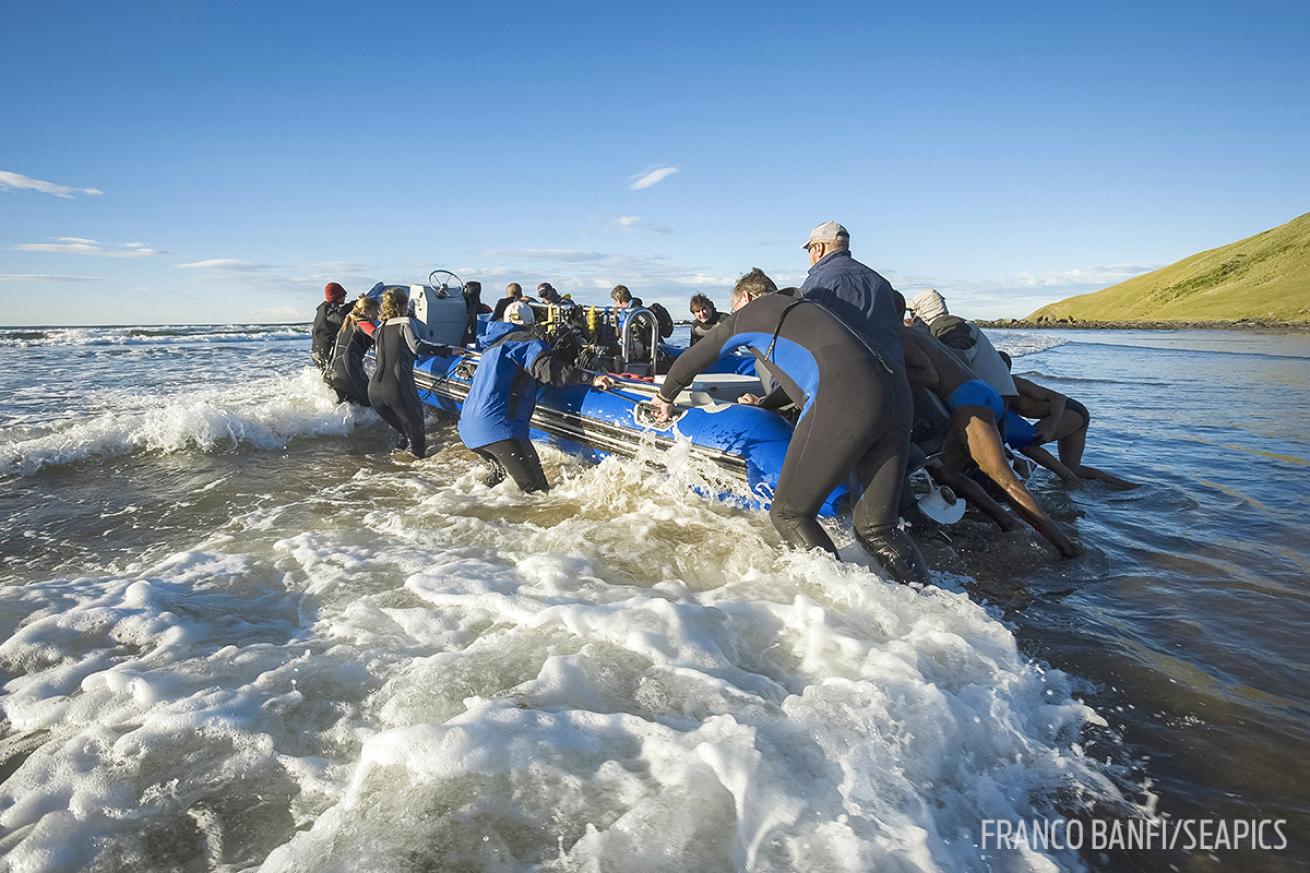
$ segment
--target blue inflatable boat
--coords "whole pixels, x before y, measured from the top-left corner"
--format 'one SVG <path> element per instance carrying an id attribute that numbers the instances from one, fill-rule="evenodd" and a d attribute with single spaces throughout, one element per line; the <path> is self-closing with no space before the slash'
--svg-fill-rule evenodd
<path id="1" fill-rule="evenodd" d="M 692 453 L 713 463 L 739 484 L 729 496 L 752 508 L 769 508 L 793 430 L 791 422 L 780 414 L 737 402 L 742 393 L 764 394 L 763 382 L 755 373 L 753 357 L 724 357 L 712 373 L 701 374 L 677 399 L 677 416 L 669 422 L 656 421 L 650 404 L 670 363 L 681 350 L 661 343 L 657 316 L 650 309 L 533 304 L 534 329 L 565 358 L 586 369 L 617 374 L 615 389 L 604 391 L 583 385 L 539 388 L 535 413 L 531 419 L 532 438 L 595 461 L 608 455 L 635 457 L 643 446 L 667 449 L 684 440 Z M 376 285 L 369 296 L 379 296 L 390 287 L 400 287 L 410 295 L 414 315 L 436 352 L 419 356 L 414 373 L 421 401 L 430 407 L 458 416 L 481 358 L 479 340 L 488 316 L 479 314 L 480 300 L 451 273 L 435 270 L 426 285 Z M 931 516 L 949 524 L 964 513 L 964 502 L 935 485 L 924 469 L 911 473 L 908 493 Z M 841 485 L 827 499 L 819 514 L 836 516 L 846 508 L 847 488 Z"/>

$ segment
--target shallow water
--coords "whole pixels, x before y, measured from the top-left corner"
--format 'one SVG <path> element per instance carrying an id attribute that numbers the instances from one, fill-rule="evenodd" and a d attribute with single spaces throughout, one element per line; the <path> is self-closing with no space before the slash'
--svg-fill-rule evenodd
<path id="1" fill-rule="evenodd" d="M 1084 400 L 1095 417 L 1087 460 L 1145 484 L 1138 491 L 1064 490 L 1039 477 L 1039 496 L 1088 546 L 1085 558 L 1059 563 L 1026 532 L 997 537 L 976 521 L 925 541 L 939 584 L 920 593 L 882 580 L 869 566 L 783 552 L 765 517 L 697 497 L 691 488 L 716 475 L 676 455 L 667 474 L 632 461 L 592 467 L 547 450 L 551 494 L 529 499 L 507 484 L 488 489 L 447 422 L 429 422 L 435 454 L 421 463 L 388 453 L 389 437 L 371 413 L 339 408 L 306 364 L 305 327 L 0 329 L 0 712 L 0 857 L 13 870 L 565 870 L 1170 869 L 1292 869 L 1307 861 L 1307 603 L 1306 469 L 1310 459 L 1310 342 L 1302 335 L 995 332 L 996 344 L 1017 354 L 1016 371 Z M 983 853 L 976 847 L 980 818 L 1148 815 L 1285 818 L 1292 845 L 1283 853 Z"/>

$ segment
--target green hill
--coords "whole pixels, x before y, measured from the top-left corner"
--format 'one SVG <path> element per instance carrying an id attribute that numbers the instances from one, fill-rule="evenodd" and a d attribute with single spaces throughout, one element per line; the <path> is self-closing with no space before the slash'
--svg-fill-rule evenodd
<path id="1" fill-rule="evenodd" d="M 1075 296 L 1039 309 L 1026 318 L 1030 321 L 1089 321 L 1194 322 L 1256 320 L 1310 323 L 1310 212 L 1280 226 L 1225 246 L 1196 254 L 1163 268 L 1092 293 Z"/>

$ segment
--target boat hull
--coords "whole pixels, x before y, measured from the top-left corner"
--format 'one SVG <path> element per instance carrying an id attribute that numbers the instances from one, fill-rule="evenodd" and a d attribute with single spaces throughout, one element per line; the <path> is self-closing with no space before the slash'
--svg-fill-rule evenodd
<path id="1" fill-rule="evenodd" d="M 741 485 L 732 495 L 722 495 L 752 508 L 769 508 L 792 433 L 792 424 L 777 414 L 745 404 L 709 402 L 700 396 L 670 424 L 650 421 L 648 404 L 656 389 L 649 383 L 619 379 L 614 390 L 604 391 L 583 385 L 539 388 L 536 409 L 530 423 L 532 439 L 551 444 L 566 452 L 596 461 L 608 455 L 635 457 L 643 446 L 651 445 L 661 450 L 673 447 L 678 440 L 688 440 L 692 453 L 711 461 Z M 415 378 L 421 400 L 427 405 L 458 417 L 478 362 L 477 352 L 427 356 L 415 363 Z M 820 515 L 838 515 L 844 504 L 848 489 L 843 485 L 834 490 L 820 510 Z"/>

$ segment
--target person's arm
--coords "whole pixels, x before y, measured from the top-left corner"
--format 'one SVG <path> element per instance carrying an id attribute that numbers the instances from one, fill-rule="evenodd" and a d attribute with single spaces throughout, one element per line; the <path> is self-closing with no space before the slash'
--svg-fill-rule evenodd
<path id="1" fill-rule="evenodd" d="M 720 357 L 725 349 L 738 347 L 729 343 L 736 335 L 736 318 L 734 314 L 724 320 L 705 336 L 703 341 L 679 355 L 666 375 L 659 392 L 651 401 L 658 420 L 670 420 L 675 409 L 674 400 L 692 381 L 696 376 Z"/>
<path id="2" fill-rule="evenodd" d="M 401 323 L 401 334 L 410 350 L 413 354 L 418 355 L 420 343 L 413 329 L 413 319 L 407 316 Z"/>
<path id="3" fill-rule="evenodd" d="M 766 395 L 762 397 L 751 393 L 742 394 L 739 398 L 739 403 L 756 406 L 762 409 L 776 411 L 793 402 L 781 385 L 777 385 Z"/>
<path id="4" fill-rule="evenodd" d="M 917 339 L 911 331 L 907 331 L 904 340 L 904 355 L 907 373 L 907 378 L 911 385 L 932 389 L 940 381 L 940 375 L 930 359 L 918 346 Z"/>
<path id="5" fill-rule="evenodd" d="M 605 373 L 596 374 L 556 358 L 553 352 L 544 342 L 536 341 L 529 350 L 530 361 L 527 368 L 529 373 L 535 380 L 558 388 L 570 384 L 588 384 L 608 391 L 614 384 L 612 377 Z"/>
<path id="6" fill-rule="evenodd" d="M 592 381 L 592 374 L 588 371 L 558 359 L 542 342 L 541 347 L 530 361 L 528 372 L 535 380 L 558 388 L 570 384 L 584 384 Z"/>
<path id="7" fill-rule="evenodd" d="M 657 397 L 669 405 L 691 383 L 695 376 L 708 367 L 721 356 L 727 343 L 735 334 L 734 325 L 735 319 L 730 317 L 710 331 L 701 341 L 678 356 L 666 376 Z"/>

